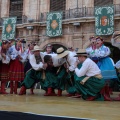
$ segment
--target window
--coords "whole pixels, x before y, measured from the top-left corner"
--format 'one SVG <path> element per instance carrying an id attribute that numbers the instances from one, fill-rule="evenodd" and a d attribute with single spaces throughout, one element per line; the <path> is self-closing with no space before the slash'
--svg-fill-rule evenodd
<path id="1" fill-rule="evenodd" d="M 94 0 L 94 6 L 100 6 L 109 5 L 113 4 L 113 0 Z"/>
<path id="2" fill-rule="evenodd" d="M 9 16 L 12 17 L 17 17 L 17 23 L 22 23 L 22 19 L 23 5 L 23 0 L 10 0 L 10 9 Z"/>
<path id="3" fill-rule="evenodd" d="M 66 0 L 50 0 L 50 11 L 64 11 L 66 7 Z"/>

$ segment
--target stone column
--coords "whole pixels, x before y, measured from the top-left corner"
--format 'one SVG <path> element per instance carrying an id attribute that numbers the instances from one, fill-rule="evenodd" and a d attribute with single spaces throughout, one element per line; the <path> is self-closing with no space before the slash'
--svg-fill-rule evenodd
<path id="1" fill-rule="evenodd" d="M 83 7 L 94 7 L 94 0 L 83 0 Z"/>
<path id="2" fill-rule="evenodd" d="M 113 4 L 120 4 L 120 0 L 113 0 Z"/>
<path id="3" fill-rule="evenodd" d="M 49 12 L 50 10 L 50 0 L 41 0 L 40 5 L 40 13 Z"/>
<path id="4" fill-rule="evenodd" d="M 1 18 L 4 17 L 9 17 L 9 13 L 10 5 L 10 0 L 1 0 Z"/>
<path id="5" fill-rule="evenodd" d="M 66 0 L 66 10 L 77 8 L 77 6 L 80 8 L 82 7 L 82 0 Z M 77 4 L 78 4 L 79 5 L 77 5 Z"/>
<path id="6" fill-rule="evenodd" d="M 25 15 L 29 18 L 32 19 L 39 20 L 40 12 L 40 0 L 24 0 L 23 5 L 24 3 L 23 8 L 23 15 Z"/>

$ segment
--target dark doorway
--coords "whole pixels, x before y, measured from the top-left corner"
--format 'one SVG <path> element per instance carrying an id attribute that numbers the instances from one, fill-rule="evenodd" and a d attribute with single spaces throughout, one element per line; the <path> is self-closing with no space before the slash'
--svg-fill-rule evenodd
<path id="1" fill-rule="evenodd" d="M 66 50 L 68 49 L 64 46 L 60 44 L 52 44 L 53 48 L 52 52 L 53 51 L 55 53 L 56 53 L 57 49 L 61 47 L 62 47 Z M 46 48 L 46 47 L 45 46 L 45 48 Z"/>
<path id="2" fill-rule="evenodd" d="M 104 44 L 110 48 L 111 52 L 110 56 L 113 60 L 115 64 L 119 59 L 120 61 L 120 50 L 116 47 L 112 46 L 111 43 L 105 42 Z"/>

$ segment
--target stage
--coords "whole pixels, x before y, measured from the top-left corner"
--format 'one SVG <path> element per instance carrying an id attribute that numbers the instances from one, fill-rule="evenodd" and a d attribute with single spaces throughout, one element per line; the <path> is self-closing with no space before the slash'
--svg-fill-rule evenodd
<path id="1" fill-rule="evenodd" d="M 66 93 L 64 92 L 62 97 L 58 97 L 56 96 L 52 97 L 48 96 L 43 96 L 44 93 L 45 92 L 39 89 L 35 89 L 35 93 L 34 95 L 30 95 L 29 90 L 27 90 L 27 94 L 22 96 L 16 95 L 9 95 L 11 94 L 5 95 L 0 95 L 0 110 L 3 111 L 23 112 L 45 115 L 60 116 L 73 117 L 82 119 L 85 118 L 89 119 L 106 120 L 119 120 L 120 118 L 120 105 L 118 100 L 118 102 L 114 101 L 115 102 L 97 101 L 85 101 L 80 98 L 76 98 L 66 97 L 65 95 Z M 118 94 L 119 93 L 115 93 L 114 96 L 117 96 Z M 7 91 L 9 91 L 8 89 Z"/>

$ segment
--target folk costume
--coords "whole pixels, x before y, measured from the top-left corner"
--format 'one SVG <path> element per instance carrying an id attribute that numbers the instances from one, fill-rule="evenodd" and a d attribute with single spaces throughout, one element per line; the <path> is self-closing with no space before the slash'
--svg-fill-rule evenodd
<path id="1" fill-rule="evenodd" d="M 59 74 L 57 74 L 61 65 L 62 65 L 64 61 L 62 60 L 64 59 L 56 59 L 57 54 L 53 53 L 54 54 L 49 54 L 44 56 L 44 62 L 47 63 L 48 66 L 47 67 L 45 71 L 44 70 L 45 74 L 45 79 L 44 79 L 42 87 L 46 92 L 44 95 L 45 96 L 54 96 L 58 95 L 56 96 L 61 96 L 62 94 L 62 90 L 61 92 L 58 88 L 58 82 L 59 84 L 58 80 L 59 82 L 57 75 Z M 58 89 L 58 93 L 56 95 L 55 90 L 56 89 Z"/>
<path id="2" fill-rule="evenodd" d="M 44 70 L 45 74 L 45 80 L 44 78 L 42 88 L 43 90 L 43 87 L 46 92 L 44 95 L 45 96 L 56 96 L 54 89 L 55 90 L 57 86 L 57 78 L 56 73 L 57 69 L 58 68 L 54 67 L 52 59 L 52 57 L 49 53 L 49 55 L 45 55 L 44 58 L 44 62 L 47 63 L 47 68 Z"/>
<path id="3" fill-rule="evenodd" d="M 21 47 L 21 43 L 19 39 L 18 41 L 16 41 L 15 45 L 12 45 L 9 49 L 10 59 L 11 57 L 10 66 L 9 72 L 10 86 L 10 94 L 13 94 L 13 91 L 16 95 L 17 94 L 18 82 L 19 82 L 23 81 L 24 77 L 24 67 L 22 61 L 24 59 L 23 56 L 23 52 Z M 18 44 L 19 41 L 19 46 Z M 15 81 L 15 85 L 14 83 Z"/>
<path id="4" fill-rule="evenodd" d="M 67 96 L 73 96 L 76 92 L 74 85 L 75 84 L 73 75 L 74 75 L 75 66 L 74 65 L 77 60 L 78 59 L 74 57 L 75 53 L 69 51 L 65 51 L 64 48 L 61 47 L 57 49 L 57 56 L 56 58 L 58 59 L 63 58 L 64 60 L 64 65 L 61 66 L 61 69 L 58 74 L 58 81 L 59 79 L 58 89 L 62 90 L 66 90 L 68 92 Z"/>
<path id="5" fill-rule="evenodd" d="M 49 43 L 46 47 L 46 52 L 41 53 L 41 57 L 43 58 L 45 63 L 47 63 L 48 66 L 47 66 L 46 70 L 44 70 L 45 75 L 45 79 L 41 82 L 41 88 L 45 90 L 47 92 L 43 95 L 46 96 L 56 96 L 55 91 L 55 90 L 57 86 L 57 79 L 56 72 L 58 68 L 54 66 L 54 62 L 53 57 L 57 55 L 52 51 L 53 49 L 52 45 L 50 44 Z"/>
<path id="6" fill-rule="evenodd" d="M 86 50 L 86 51 L 89 55 L 90 58 L 95 62 L 96 62 L 102 73 L 102 75 L 105 80 L 112 79 L 116 79 L 117 77 L 116 72 L 115 70 L 113 61 L 109 56 L 111 52 L 110 53 L 110 49 L 103 44 L 99 45 L 99 47 L 95 47 L 95 49 L 91 48 L 93 47 L 88 47 Z M 97 44 L 97 40 L 99 40 L 103 41 L 103 39 L 99 37 L 97 37 L 96 40 L 96 46 Z"/>
<path id="7" fill-rule="evenodd" d="M 31 55 L 33 55 L 33 52 L 32 51 L 35 45 L 35 44 L 36 43 L 32 42 L 28 45 L 28 49 L 25 50 L 24 55 L 24 75 L 26 76 L 30 69 L 31 71 L 32 67 L 29 61 Z M 33 94 L 34 94 L 33 89 L 34 91 L 34 87 L 30 89 L 30 93 Z M 26 93 L 26 92 L 25 91 L 25 93 Z"/>
<path id="8" fill-rule="evenodd" d="M 10 58 L 8 52 L 8 41 L 3 41 L 2 44 L 1 54 L 2 58 L 2 63 L 0 67 L 0 73 L 1 87 L 0 93 L 3 94 L 7 94 L 7 92 L 5 90 L 6 83 L 9 81 L 9 66 Z"/>
<path id="9" fill-rule="evenodd" d="M 86 49 L 79 49 L 76 56 L 74 57 L 84 56 L 85 58 L 85 60 L 81 63 L 79 64 L 78 68 L 75 68 L 75 77 L 74 75 L 75 82 L 75 86 L 78 93 L 82 94 L 82 98 L 86 100 L 100 100 L 98 99 L 104 100 L 104 99 L 101 93 L 100 92 L 104 86 L 105 84 L 105 82 L 103 78 L 102 77 L 101 72 L 97 65 L 89 58 L 87 58 L 87 54 L 85 50 Z"/>
<path id="10" fill-rule="evenodd" d="M 35 83 L 40 82 L 41 82 L 42 78 L 43 65 L 41 57 L 41 55 L 39 52 L 39 56 L 35 56 L 34 54 L 30 56 L 29 61 L 32 67 L 32 69 L 30 69 L 27 73 L 23 82 L 22 83 L 19 95 L 21 95 L 25 94 L 27 88 L 28 89 L 34 87 Z M 39 46 L 36 45 L 32 51 L 35 52 L 36 51 L 40 51 L 40 50 Z"/>
<path id="11" fill-rule="evenodd" d="M 103 44 L 103 39 L 101 37 L 97 37 L 96 40 L 96 49 L 93 51 L 92 49 L 90 53 L 90 49 L 86 49 L 86 51 L 90 56 L 90 57 L 93 61 L 95 60 L 91 58 L 96 58 L 96 62 L 101 71 L 101 73 L 106 83 L 105 90 L 106 90 L 106 94 L 107 94 L 109 98 L 112 91 L 111 87 L 110 89 L 110 84 L 111 80 L 117 80 L 117 76 L 116 71 L 115 69 L 113 60 L 109 57 L 110 53 L 110 49 Z"/>

